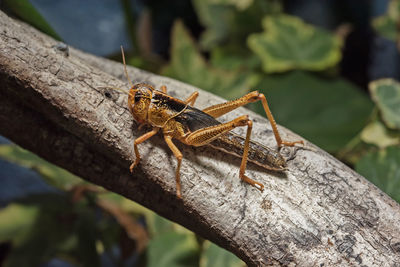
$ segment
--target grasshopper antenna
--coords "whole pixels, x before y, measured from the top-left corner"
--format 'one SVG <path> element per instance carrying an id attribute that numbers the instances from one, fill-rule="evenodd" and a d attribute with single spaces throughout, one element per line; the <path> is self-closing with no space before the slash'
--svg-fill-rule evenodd
<path id="1" fill-rule="evenodd" d="M 126 77 L 130 85 L 130 89 L 131 87 L 132 89 L 133 85 L 130 79 L 127 71 L 125 57 L 123 47 L 121 44 L 122 60 L 123 58 L 124 72 Z M 108 86 L 102 86 L 98 88 L 101 89 L 110 89 L 115 90 L 121 92 L 125 94 L 129 94 L 129 91 L 120 88 Z"/>
<path id="2" fill-rule="evenodd" d="M 124 53 L 123 47 L 121 44 L 121 49 L 123 62 L 125 75 L 130 85 L 130 88 L 134 87 L 133 86 L 133 84 L 129 77 L 126 66 L 125 56 Z"/>

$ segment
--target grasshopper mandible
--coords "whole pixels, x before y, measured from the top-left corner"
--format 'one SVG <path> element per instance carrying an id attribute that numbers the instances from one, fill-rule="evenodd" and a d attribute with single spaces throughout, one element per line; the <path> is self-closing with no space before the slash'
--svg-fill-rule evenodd
<path id="1" fill-rule="evenodd" d="M 225 123 L 218 122 L 217 118 L 237 108 L 260 100 L 271 124 L 278 147 L 285 146 L 293 146 L 297 143 L 303 144 L 303 141 L 286 142 L 281 139 L 276 123 L 264 95 L 256 91 L 251 92 L 242 97 L 235 100 L 211 106 L 201 110 L 193 107 L 199 92 L 194 92 L 185 100 L 181 100 L 168 95 L 166 86 L 161 86 L 159 91 L 149 84 L 143 83 L 133 84 L 129 78 L 126 66 L 124 52 L 122 46 L 121 47 L 125 75 L 131 87 L 128 94 L 128 107 L 134 119 L 141 124 L 150 124 L 153 129 L 134 140 L 135 161 L 130 166 L 131 173 L 139 163 L 141 158 L 138 149 L 138 145 L 149 139 L 161 130 L 165 141 L 177 160 L 176 175 L 176 196 L 181 199 L 180 169 L 183 156 L 172 140 L 176 139 L 185 144 L 193 146 L 199 146 L 208 145 L 236 156 L 242 159 L 239 171 L 239 178 L 263 192 L 264 185 L 252 179 L 245 175 L 247 160 L 266 169 L 274 171 L 284 171 L 286 167 L 286 162 L 279 152 L 250 140 L 253 122 L 245 114 Z M 234 128 L 247 126 L 246 138 L 244 138 L 231 132 Z"/>

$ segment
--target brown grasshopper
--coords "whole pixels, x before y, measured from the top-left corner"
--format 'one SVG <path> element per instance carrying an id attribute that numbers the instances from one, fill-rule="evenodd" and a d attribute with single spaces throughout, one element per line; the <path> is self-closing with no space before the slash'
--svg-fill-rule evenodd
<path id="1" fill-rule="evenodd" d="M 193 107 L 199 92 L 194 92 L 185 100 L 181 100 L 168 95 L 166 86 L 161 86 L 159 91 L 149 84 L 144 83 L 132 84 L 127 72 L 124 53 L 121 46 L 125 74 L 131 86 L 128 96 L 128 107 L 135 120 L 141 124 L 150 124 L 154 129 L 135 139 L 134 148 L 136 158 L 130 167 L 130 172 L 139 164 L 141 157 L 138 149 L 138 145 L 149 139 L 161 130 L 165 141 L 177 159 L 176 176 L 176 196 L 181 199 L 180 169 L 183 156 L 172 140 L 177 139 L 186 145 L 197 146 L 208 145 L 236 156 L 242 159 L 239 172 L 239 178 L 263 192 L 264 185 L 245 175 L 247 160 L 266 169 L 274 171 L 285 171 L 286 162 L 279 152 L 252 141 L 250 139 L 253 124 L 246 114 L 226 123 L 221 123 L 215 119 L 237 108 L 260 100 L 271 124 L 278 147 L 284 146 L 293 146 L 297 143 L 303 144 L 303 141 L 288 142 L 281 139 L 277 126 L 264 95 L 256 91 L 251 92 L 240 98 L 232 101 L 211 106 L 202 110 Z M 231 132 L 235 127 L 247 126 L 246 138 L 244 138 Z"/>

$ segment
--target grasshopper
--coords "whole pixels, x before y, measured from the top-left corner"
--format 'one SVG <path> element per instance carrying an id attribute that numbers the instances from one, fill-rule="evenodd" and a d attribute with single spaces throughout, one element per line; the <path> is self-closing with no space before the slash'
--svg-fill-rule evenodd
<path id="1" fill-rule="evenodd" d="M 271 124 L 278 147 L 287 146 L 293 146 L 298 143 L 303 144 L 303 141 L 288 142 L 281 139 L 277 126 L 265 96 L 257 91 L 253 91 L 238 99 L 211 106 L 201 110 L 193 106 L 199 94 L 195 91 L 186 100 L 181 100 L 168 95 L 166 86 L 161 86 L 159 91 L 151 85 L 144 83 L 133 84 L 129 78 L 127 70 L 123 48 L 121 47 L 125 75 L 130 85 L 128 96 L 128 107 L 134 119 L 140 124 L 150 124 L 153 129 L 134 140 L 135 161 L 129 166 L 132 173 L 135 167 L 139 164 L 141 157 L 137 146 L 144 142 L 162 130 L 165 141 L 177 160 L 177 164 L 175 176 L 176 182 L 176 194 L 178 198 L 182 198 L 180 176 L 180 171 L 183 155 L 173 142 L 174 138 L 187 145 L 196 146 L 208 145 L 216 149 L 229 153 L 242 159 L 239 171 L 239 178 L 263 192 L 264 185 L 252 179 L 245 175 L 246 166 L 249 161 L 266 169 L 280 172 L 286 170 L 286 163 L 279 151 L 264 146 L 250 140 L 253 123 L 246 114 L 225 123 L 218 122 L 217 118 L 237 108 L 260 100 Z M 231 132 L 235 127 L 247 127 L 245 138 Z"/>

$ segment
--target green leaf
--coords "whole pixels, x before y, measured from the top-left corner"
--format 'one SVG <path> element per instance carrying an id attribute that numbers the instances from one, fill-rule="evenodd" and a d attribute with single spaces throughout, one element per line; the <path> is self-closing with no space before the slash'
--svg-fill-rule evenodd
<path id="1" fill-rule="evenodd" d="M 204 244 L 204 250 L 201 256 L 200 261 L 200 267 L 217 267 L 221 266 L 238 267 L 242 267 L 246 266 L 246 264 L 230 252 L 226 250 L 221 248 L 213 243 L 209 241 L 205 241 Z"/>
<path id="2" fill-rule="evenodd" d="M 96 220 L 95 215 L 93 210 L 88 209 L 86 206 L 83 212 L 79 212 L 79 218 L 76 222 L 75 227 L 75 231 L 78 238 L 78 244 L 75 250 L 75 253 L 83 266 L 100 266 L 100 259 L 96 249 L 96 241 L 99 237 L 96 227 Z"/>
<path id="3" fill-rule="evenodd" d="M 170 221 L 158 215 L 152 211 L 143 206 L 128 199 L 119 196 L 119 195 L 115 197 L 121 198 L 119 205 L 124 211 L 145 217 L 146 221 L 146 227 L 148 232 L 150 236 L 156 236 L 167 232 L 174 231 L 177 225 Z M 110 195 L 115 195 L 114 193 Z M 104 195 L 101 197 L 104 198 Z"/>
<path id="4" fill-rule="evenodd" d="M 49 35 L 58 40 L 62 39 L 46 21 L 43 17 L 36 9 L 28 0 L 4 0 L 3 3 L 7 7 L 23 20 L 32 25 L 41 31 Z"/>
<path id="5" fill-rule="evenodd" d="M 222 69 L 231 71 L 235 71 L 239 69 L 244 70 L 249 70 L 254 69 L 259 67 L 260 61 L 258 57 L 242 47 L 237 45 L 226 45 L 222 46 L 217 46 L 213 48 L 210 52 L 210 62 L 214 67 Z M 255 73 L 250 73 L 253 75 Z"/>
<path id="6" fill-rule="evenodd" d="M 262 23 L 265 30 L 263 33 L 252 34 L 248 38 L 248 46 L 262 59 L 264 71 L 268 73 L 275 72 L 281 72 L 296 69 L 319 71 L 335 66 L 341 60 L 341 42 L 339 38 L 328 32 L 322 29 L 319 29 L 305 23 L 299 18 L 287 15 L 278 15 L 274 16 L 269 16 L 264 18 Z"/>
<path id="7" fill-rule="evenodd" d="M 254 0 L 212 0 L 210 1 L 204 1 L 207 2 L 217 4 L 222 4 L 231 5 L 235 6 L 238 10 L 243 10 L 247 8 L 252 4 L 254 3 Z"/>
<path id="8" fill-rule="evenodd" d="M 369 88 L 373 99 L 382 113 L 382 117 L 386 125 L 390 128 L 396 129 L 400 129 L 400 83 L 399 83 L 392 79 L 381 79 L 370 83 Z"/>
<path id="9" fill-rule="evenodd" d="M 205 31 L 202 34 L 200 40 L 201 47 L 208 50 L 222 43 L 233 45 L 244 44 L 248 34 L 261 30 L 260 21 L 266 14 L 276 13 L 281 11 L 281 4 L 277 1 L 253 0 L 192 0 L 193 4 L 201 24 L 205 27 Z M 242 50 L 244 45 L 239 45 Z"/>
<path id="10" fill-rule="evenodd" d="M 302 71 L 296 71 L 285 74 L 277 75 L 271 75 L 263 79 L 261 83 L 257 86 L 258 90 L 264 93 L 268 100 L 272 111 L 277 123 L 287 127 L 324 149 L 330 152 L 336 151 L 342 147 L 361 131 L 371 113 L 373 106 L 372 102 L 356 87 L 343 79 L 322 79 Z M 257 111 L 265 116 L 265 112 L 260 104 L 256 104 Z"/>
<path id="11" fill-rule="evenodd" d="M 31 211 L 26 214 L 30 217 L 14 218 L 17 222 L 22 220 L 23 218 L 27 219 L 29 223 L 19 225 L 22 226 L 14 232 L 15 236 L 12 241 L 12 249 L 5 262 L 4 266 L 12 267 L 15 266 L 38 266 L 56 255 L 58 245 L 71 235 L 71 225 L 66 221 L 60 221 L 61 215 L 67 213 L 69 209 L 69 204 L 65 197 L 60 194 L 52 194 L 45 194 L 30 196 L 20 200 L 18 206 L 20 210 Z M 14 204 L 8 207 L 14 207 Z M 4 219 L 8 221 L 9 217 Z"/>
<path id="12" fill-rule="evenodd" d="M 386 128 L 384 124 L 377 120 L 378 121 L 374 121 L 369 124 L 362 130 L 361 134 L 361 138 L 364 142 L 378 146 L 379 148 L 383 148 L 394 145 L 400 144 L 400 132 L 392 131 Z"/>
<path id="13" fill-rule="evenodd" d="M 252 77 L 242 71 L 228 71 L 209 66 L 196 47 L 194 42 L 181 21 L 177 21 L 174 25 L 172 33 L 172 38 L 171 61 L 162 71 L 162 75 L 168 76 L 191 84 L 212 92 L 223 96 L 226 98 L 235 98 L 246 93 L 254 82 L 254 77 Z"/>
<path id="14" fill-rule="evenodd" d="M 200 21 L 206 29 L 201 36 L 201 41 L 202 47 L 208 48 L 212 47 L 223 40 L 228 38 L 230 31 L 230 24 L 226 21 L 234 15 L 235 11 L 235 7 L 230 5 L 217 5 L 213 4 L 206 0 L 194 0 L 192 1 Z"/>
<path id="15" fill-rule="evenodd" d="M 400 146 L 393 146 L 377 152 L 371 152 L 362 157 L 356 165 L 356 171 L 360 173 L 386 193 L 398 202 L 400 202 Z"/>
<path id="16" fill-rule="evenodd" d="M 397 30 L 395 22 L 389 17 L 387 16 L 381 16 L 374 19 L 372 25 L 376 32 L 377 32 L 384 37 L 390 40 L 395 41 L 396 41 L 398 33 Z"/>
<path id="17" fill-rule="evenodd" d="M 398 20 L 399 22 L 400 16 L 400 1 L 398 0 L 391 0 L 388 6 L 388 10 L 386 14 L 373 19 L 372 24 L 375 30 L 380 34 L 386 38 L 390 40 L 396 41 L 399 35 Z"/>
<path id="18" fill-rule="evenodd" d="M 150 242 L 148 246 L 147 256 L 147 266 L 152 267 L 168 267 L 191 266 L 195 266 L 198 261 L 198 257 L 199 249 L 194 234 L 186 234 L 176 233 L 171 231 L 169 232 L 155 236 Z"/>
<path id="19" fill-rule="evenodd" d="M 99 219 L 91 202 L 86 199 L 73 203 L 68 194 L 61 194 L 47 193 L 27 197 L 19 200 L 17 204 L 13 204 L 6 208 L 12 208 L 17 207 L 17 210 L 7 210 L 4 214 L 0 211 L 0 226 L 13 233 L 12 241 L 12 249 L 6 259 L 4 266 L 39 266 L 51 259 L 57 257 L 66 257 L 80 263 L 84 266 L 99 266 L 100 264 L 95 241 L 99 239 L 98 226 Z M 13 228 L 12 223 L 16 223 L 19 228 Z M 28 222 L 22 222 L 25 218 Z M 3 235 L 2 238 L 7 237 Z"/>
<path id="20" fill-rule="evenodd" d="M 26 206 L 18 204 L 11 204 L 6 207 L 0 210 L 0 242 L 12 241 L 17 243 L 21 241 L 21 237 L 27 233 L 23 233 L 26 229 L 30 229 L 33 225 L 39 213 L 39 209 L 34 206 Z"/>
<path id="21" fill-rule="evenodd" d="M 50 163 L 42 159 L 36 155 L 13 144 L 9 145 L 0 145 L 0 157 L 10 162 L 12 162 L 28 168 L 31 168 L 36 170 L 45 178 L 47 182 L 56 187 L 60 189 L 67 189 L 79 183 L 83 182 L 81 179 L 65 170 Z"/>

